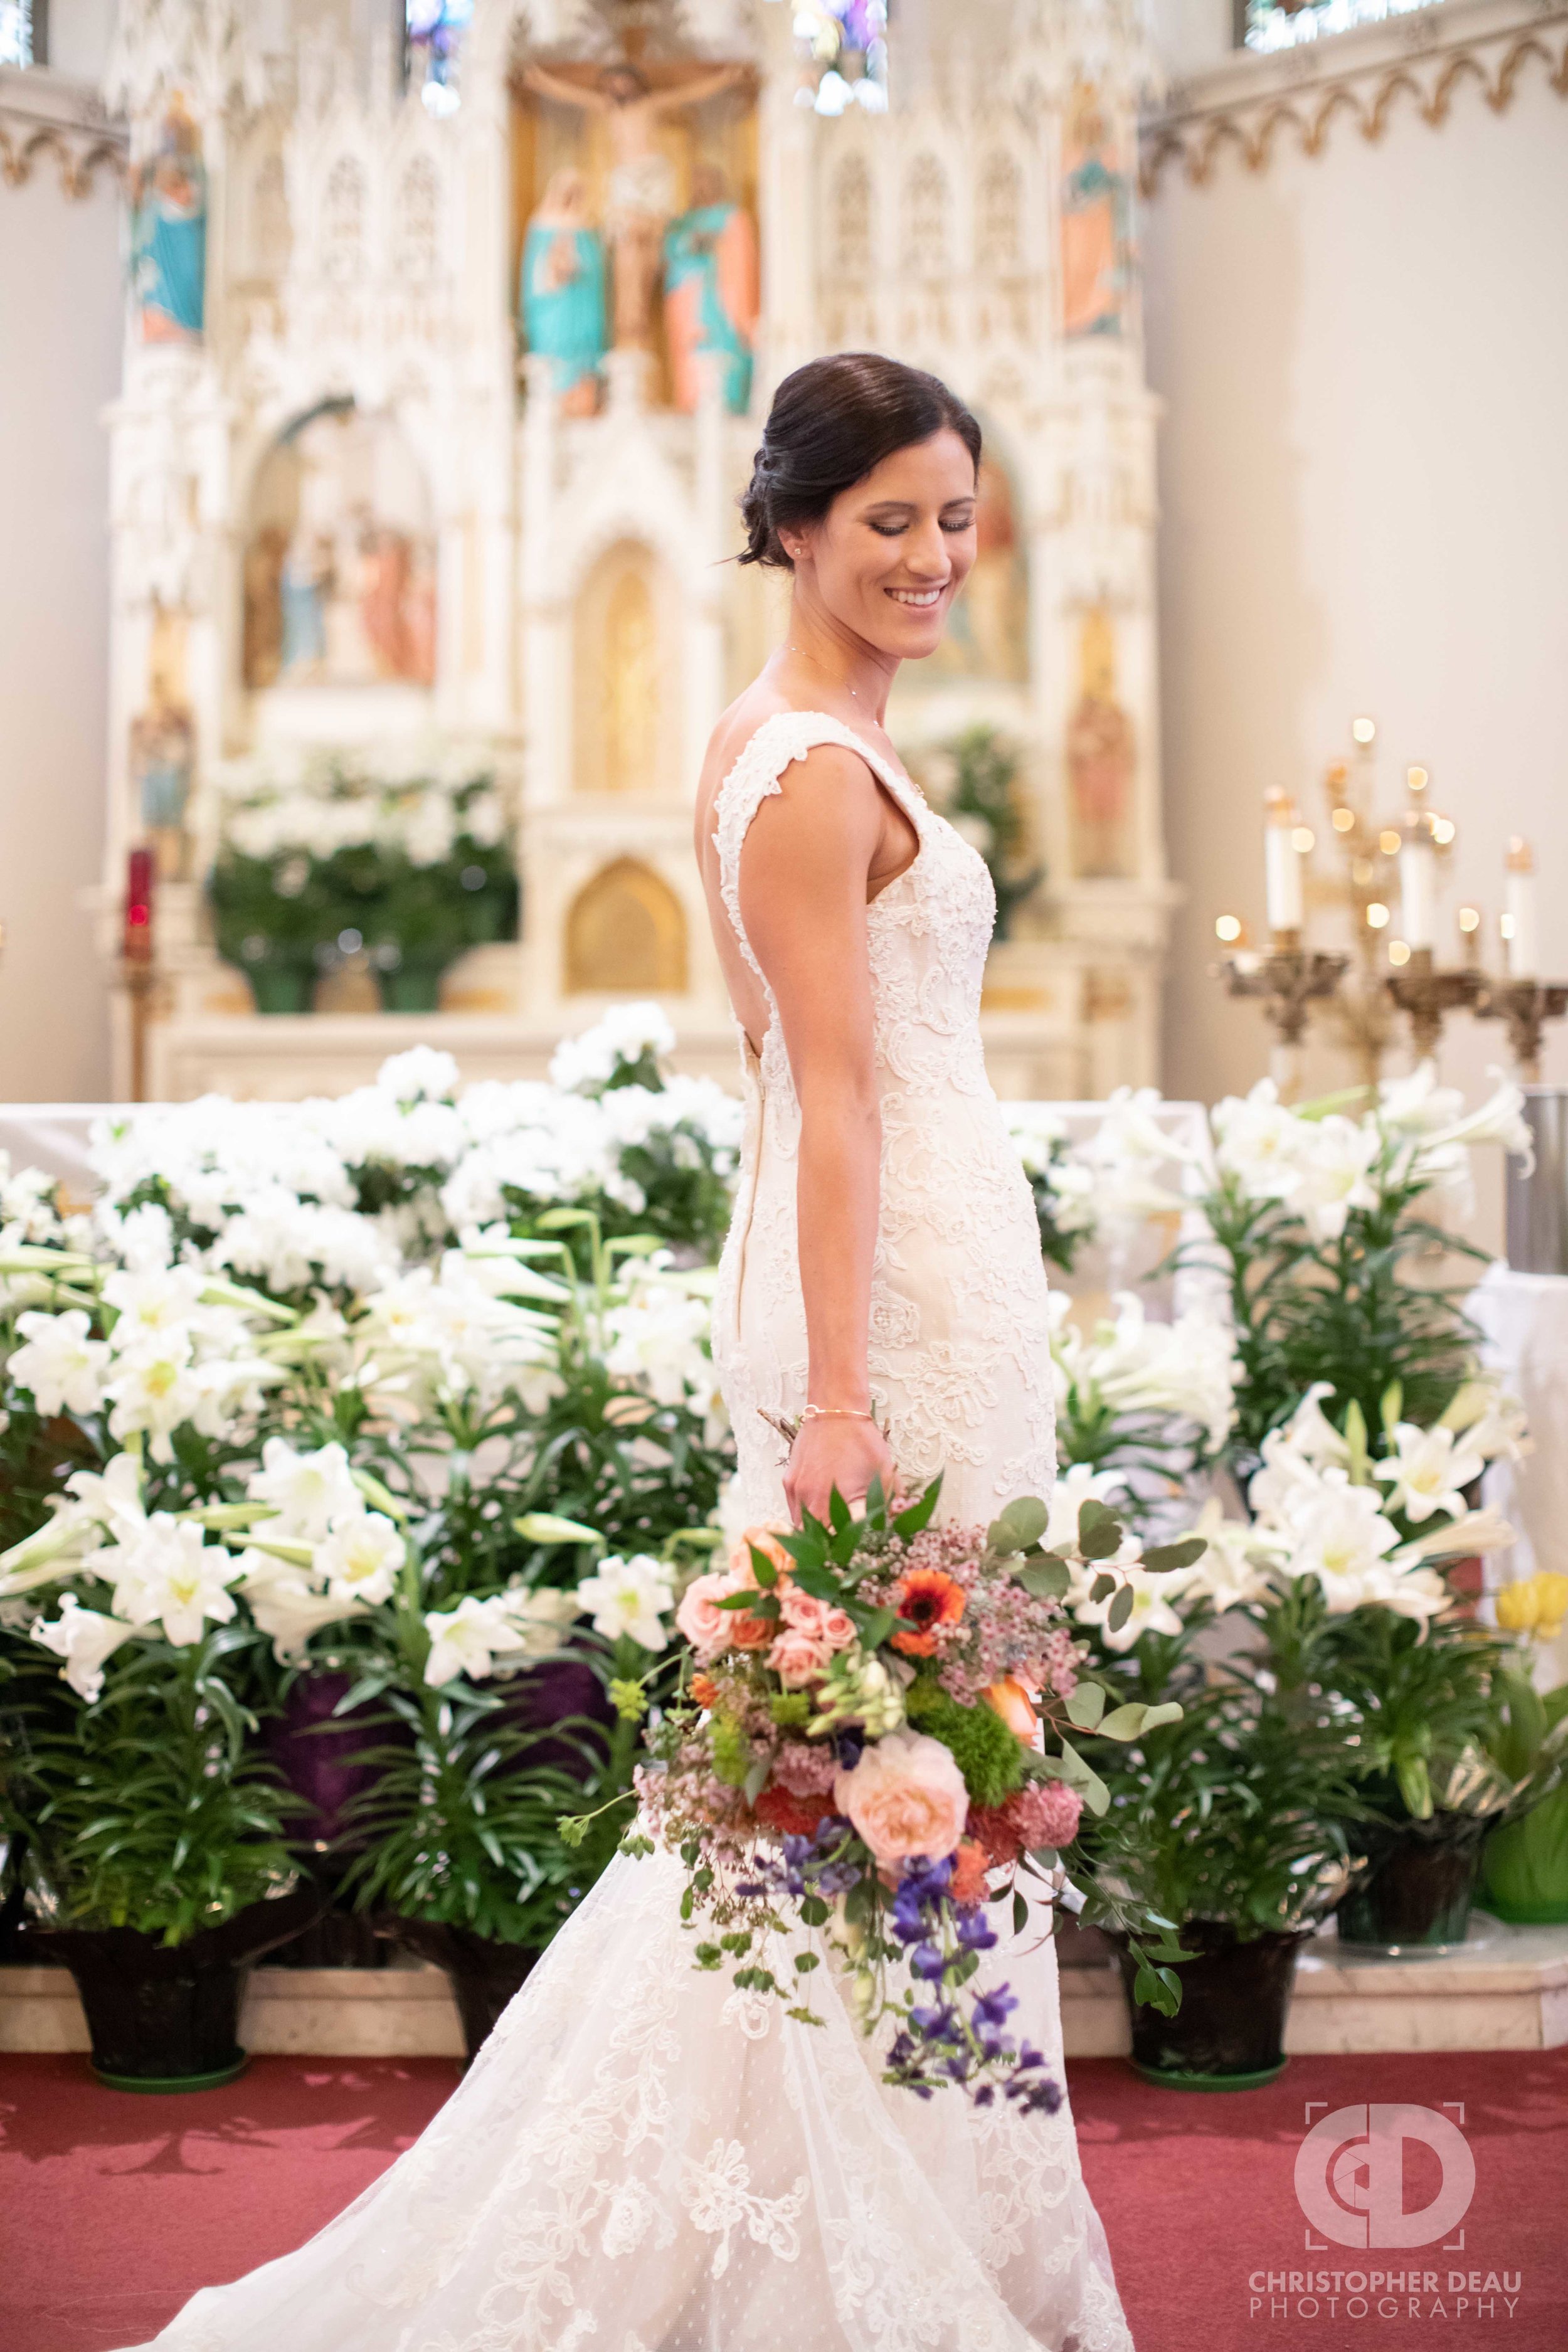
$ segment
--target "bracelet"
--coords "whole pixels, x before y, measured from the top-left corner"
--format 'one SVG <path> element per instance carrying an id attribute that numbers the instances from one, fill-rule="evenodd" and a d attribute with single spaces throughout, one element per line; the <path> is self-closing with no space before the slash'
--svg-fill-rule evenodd
<path id="1" fill-rule="evenodd" d="M 799 1421 L 827 1417 L 843 1417 L 875 1421 L 875 1411 L 821 1405 L 807 1402 L 801 1410 Z"/>

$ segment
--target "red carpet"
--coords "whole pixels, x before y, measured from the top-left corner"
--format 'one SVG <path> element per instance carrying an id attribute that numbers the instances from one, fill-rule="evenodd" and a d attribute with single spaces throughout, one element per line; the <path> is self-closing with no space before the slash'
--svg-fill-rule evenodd
<path id="1" fill-rule="evenodd" d="M 1296 2059 L 1270 2090 L 1214 2096 L 1154 2090 L 1116 2062 L 1079 2063 L 1069 2069 L 1086 2174 L 1105 2221 L 1139 2352 L 1340 2352 L 1367 2345 L 1399 2352 L 1497 2344 L 1510 2352 L 1564 2352 L 1568 2345 L 1568 2242 L 1563 2227 L 1568 2167 L 1568 2049 L 1552 2053 Z M 103 2091 L 76 2058 L 0 2056 L 0 2346 L 4 2352 L 106 2352 L 147 2339 L 195 2288 L 283 2252 L 349 2201 L 414 2138 L 456 2082 L 451 2062 L 260 2060 L 229 2089 L 171 2100 Z M 1460 2250 L 1310 2251 L 1292 2181 L 1309 2101 L 1334 2110 L 1359 2103 L 1458 2104 L 1477 2179 Z M 1363 2295 L 1289 2273 L 1372 2269 L 1420 2274 L 1411 2316 L 1408 2292 Z M 1403 2210 L 1426 2206 L 1438 2185 L 1436 2156 L 1406 2141 Z"/>

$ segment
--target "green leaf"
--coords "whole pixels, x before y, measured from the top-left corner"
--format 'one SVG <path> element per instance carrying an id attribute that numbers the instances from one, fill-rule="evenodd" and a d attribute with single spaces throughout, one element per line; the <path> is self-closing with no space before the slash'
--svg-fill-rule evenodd
<path id="1" fill-rule="evenodd" d="M 1194 1563 L 1208 1548 L 1205 1538 L 1194 1536 L 1173 1543 L 1152 1547 L 1145 1550 L 1142 1557 L 1142 1565 L 1153 1573 L 1166 1573 L 1184 1569 Z"/>
<path id="2" fill-rule="evenodd" d="M 1000 1516 L 1000 1523 L 1009 1530 L 1014 1549 L 1026 1549 L 1044 1537 L 1049 1516 L 1047 1507 L 1036 1496 L 1021 1496 L 1009 1503 Z"/>
<path id="3" fill-rule="evenodd" d="M 888 1640 L 898 1622 L 896 1612 L 889 1608 L 865 1612 L 863 1617 L 856 1611 L 862 1646 L 868 1651 L 874 1651 Z"/>
<path id="4" fill-rule="evenodd" d="M 830 1915 L 830 1906 L 822 1896 L 808 1894 L 802 1897 L 799 1904 L 800 1916 L 807 1927 L 819 1927 L 825 1925 Z"/>
<path id="5" fill-rule="evenodd" d="M 1068 1563 L 1055 1555 L 1046 1555 L 1043 1559 L 1029 1562 L 1015 1571 L 1016 1580 L 1035 1598 L 1062 1599 L 1070 1588 L 1071 1573 Z"/>
<path id="6" fill-rule="evenodd" d="M 1029 1916 L 1029 1905 L 1026 1897 L 1021 1890 L 1015 1889 L 1012 1906 L 1012 1923 L 1015 1935 L 1021 1935 L 1027 1926 Z"/>
<path id="7" fill-rule="evenodd" d="M 1152 2008 L 1163 2016 L 1173 2017 L 1178 2013 L 1182 2000 L 1182 1987 L 1179 1976 L 1169 1968 L 1153 1966 L 1141 1956 L 1134 1980 L 1133 1996 L 1135 2003 Z"/>
<path id="8" fill-rule="evenodd" d="M 1404 1385 L 1402 1381 L 1396 1377 L 1388 1383 L 1380 1401 L 1379 1411 L 1381 1424 L 1385 1433 L 1391 1434 L 1403 1415 Z"/>
<path id="9" fill-rule="evenodd" d="M 1412 1817 L 1418 1820 L 1430 1819 L 1434 1811 L 1434 1801 L 1426 1762 L 1423 1756 L 1403 1756 L 1396 1759 L 1395 1774 L 1401 1795 Z"/>
<path id="10" fill-rule="evenodd" d="M 772 1559 L 752 1543 L 748 1545 L 754 1578 L 759 1588 L 765 1591 L 772 1591 L 778 1582 L 778 1571 Z"/>
<path id="11" fill-rule="evenodd" d="M 1100 1736 L 1121 1742 L 1135 1741 L 1150 1729 L 1182 1718 L 1183 1708 L 1175 1702 L 1164 1702 L 1153 1706 L 1139 1702 L 1130 1702 L 1112 1710 L 1099 1726 Z"/>
<path id="12" fill-rule="evenodd" d="M 1109 1632 L 1117 1632 L 1126 1623 L 1132 1612 L 1134 1598 L 1131 1587 L 1124 1585 L 1116 1593 L 1110 1602 L 1106 1620 Z"/>
<path id="13" fill-rule="evenodd" d="M 1091 1580 L 1089 1599 L 1097 1604 L 1110 1598 L 1117 1589 L 1117 1578 L 1101 1571 Z"/>
<path id="14" fill-rule="evenodd" d="M 1103 1685 L 1092 1681 L 1079 1681 L 1067 1701 L 1068 1717 L 1076 1727 L 1091 1732 L 1100 1724 L 1104 1711 L 1107 1695 Z"/>
<path id="15" fill-rule="evenodd" d="M 939 1473 L 916 1503 L 896 1516 L 893 1521 L 894 1531 L 901 1538 L 907 1538 L 921 1532 L 930 1524 L 939 1502 L 943 1475 Z"/>
<path id="16" fill-rule="evenodd" d="M 1049 1759 L 1056 1767 L 1057 1776 L 1081 1793 L 1087 1809 L 1098 1817 L 1106 1814 L 1110 1804 L 1110 1792 L 1099 1776 L 1064 1737 L 1059 1756 Z"/>
<path id="17" fill-rule="evenodd" d="M 829 1494 L 829 1523 L 835 1534 L 841 1534 L 851 1529 L 854 1523 L 848 1504 L 836 1485 Z"/>
<path id="18" fill-rule="evenodd" d="M 1079 1550 L 1085 1560 L 1109 1559 L 1119 1550 L 1123 1539 L 1123 1528 L 1121 1520 L 1103 1502 L 1089 1497 L 1080 1507 L 1079 1520 Z"/>

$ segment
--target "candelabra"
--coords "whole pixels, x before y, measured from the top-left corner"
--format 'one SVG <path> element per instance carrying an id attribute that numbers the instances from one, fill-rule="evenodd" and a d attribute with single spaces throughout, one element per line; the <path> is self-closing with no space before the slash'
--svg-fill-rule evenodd
<path id="1" fill-rule="evenodd" d="M 1540 1083 L 1543 1026 L 1547 1021 L 1561 1018 L 1568 1010 L 1568 983 L 1551 983 L 1530 978 L 1488 979 L 1480 976 L 1472 1009 L 1479 1019 L 1501 1019 L 1506 1024 L 1510 1049 L 1524 1084 Z"/>
<path id="2" fill-rule="evenodd" d="M 1371 814 L 1373 721 L 1352 721 L 1353 757 L 1332 762 L 1324 780 L 1332 844 L 1342 854 L 1338 875 L 1313 873 L 1309 865 L 1317 839 L 1287 793 L 1268 793 L 1264 838 L 1269 948 L 1248 951 L 1240 919 L 1223 915 L 1215 925 L 1220 940 L 1235 948 L 1214 968 L 1233 997 L 1258 1000 L 1278 1039 L 1270 1061 L 1283 1095 L 1294 1090 L 1310 1005 L 1331 1004 L 1342 1038 L 1356 1054 L 1363 1086 L 1375 1087 L 1398 1012 L 1405 1016 L 1416 1061 L 1435 1058 L 1447 1018 L 1462 1008 L 1506 1023 L 1511 1054 L 1526 1080 L 1538 1078 L 1543 1025 L 1568 1012 L 1568 984 L 1539 980 L 1534 865 L 1528 843 L 1515 839 L 1509 852 L 1507 905 L 1500 928 L 1507 952 L 1508 978 L 1492 979 L 1480 969 L 1480 910 L 1470 905 L 1458 910 L 1463 962 L 1440 967 L 1435 948 L 1439 877 L 1458 835 L 1455 822 L 1426 806 L 1427 770 L 1415 765 L 1405 772 L 1407 803 L 1397 822 L 1379 821 Z M 1304 945 L 1308 902 L 1337 908 L 1350 918 L 1351 951 L 1325 954 Z"/>
<path id="3" fill-rule="evenodd" d="M 131 1059 L 130 1100 L 140 1103 L 146 1099 L 148 1033 L 157 981 L 153 930 L 153 858 L 151 849 L 133 848 L 129 855 L 121 960 L 122 980 L 129 1002 Z"/>
<path id="4" fill-rule="evenodd" d="M 1271 1059 L 1271 1072 L 1284 1098 L 1289 1099 L 1299 1087 L 1300 1053 L 1311 1002 L 1331 997 L 1339 987 L 1349 961 L 1348 956 L 1304 949 L 1299 929 L 1283 928 L 1275 929 L 1268 951 L 1239 950 L 1222 959 L 1216 969 L 1232 998 L 1260 1000 L 1266 1019 L 1276 1033 L 1277 1043 Z"/>
<path id="5" fill-rule="evenodd" d="M 1412 948 L 1405 966 L 1387 975 L 1384 984 L 1391 999 L 1409 1019 L 1415 1060 L 1419 1063 L 1436 1056 L 1443 1024 L 1449 1013 L 1475 1003 L 1482 984 L 1481 975 L 1472 966 L 1437 969 L 1431 947 Z"/>

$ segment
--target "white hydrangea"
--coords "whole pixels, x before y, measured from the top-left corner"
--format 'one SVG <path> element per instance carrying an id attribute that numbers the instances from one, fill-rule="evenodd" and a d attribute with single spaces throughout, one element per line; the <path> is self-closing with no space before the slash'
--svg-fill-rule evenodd
<path id="1" fill-rule="evenodd" d="M 646 1053 L 661 1061 L 676 1049 L 676 1034 L 657 1002 L 640 1001 L 611 1007 L 597 1024 L 575 1037 L 562 1040 L 549 1066 L 552 1084 L 566 1092 L 584 1092 L 605 1087 L 621 1066 L 637 1064 Z"/>

